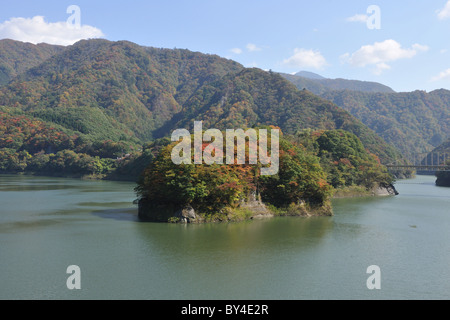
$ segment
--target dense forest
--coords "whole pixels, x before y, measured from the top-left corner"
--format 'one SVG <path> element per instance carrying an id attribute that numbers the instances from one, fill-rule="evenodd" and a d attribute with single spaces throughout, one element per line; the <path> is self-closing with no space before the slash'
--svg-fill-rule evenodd
<path id="1" fill-rule="evenodd" d="M 62 176 L 73 176 L 94 175 L 98 177 L 102 177 L 113 172 L 117 168 L 121 166 L 123 158 L 138 151 L 139 146 L 133 143 L 108 140 L 99 140 L 67 129 L 58 125 L 52 124 L 33 117 L 27 116 L 23 111 L 0 107 L 0 172 L 7 173 L 31 172 L 40 174 Z"/>
<path id="2" fill-rule="evenodd" d="M 403 93 L 368 93 L 352 91 L 343 91 L 327 92 L 322 96 L 348 111 L 373 130 L 387 142 L 393 145 L 399 150 L 411 161 L 419 156 L 425 157 L 427 153 L 431 151 L 445 141 L 450 135 L 450 91 L 442 89 L 430 92 L 418 91 Z"/>
<path id="3" fill-rule="evenodd" d="M 241 70 L 242 66 L 233 61 L 220 58 L 216 56 L 191 52 L 187 50 L 173 50 L 142 47 L 129 42 L 112 42 L 105 40 L 83 40 L 21 74 L 7 85 L 0 89 L 0 105 L 19 108 L 43 120 L 59 124 L 70 129 L 102 138 L 126 139 L 133 135 L 143 142 L 154 138 L 154 131 L 182 110 L 182 106 L 198 87 L 207 82 L 213 81 L 230 72 Z"/>
<path id="4" fill-rule="evenodd" d="M 202 120 L 205 127 L 222 129 L 275 125 L 288 134 L 295 134 L 306 129 L 334 130 L 342 129 L 355 134 L 367 150 L 379 157 L 382 163 L 402 160 L 402 156 L 393 146 L 389 145 L 360 121 L 339 107 L 304 90 L 300 90 L 277 73 L 245 68 L 236 62 L 215 56 L 178 49 L 174 50 L 144 47 L 125 41 L 114 42 L 98 39 L 84 40 L 67 47 L 27 44 L 10 40 L 0 41 L 0 51 L 8 51 L 0 62 L 0 67 L 11 69 L 10 75 L 17 75 L 0 88 L 0 102 L 2 139 L 1 144 L 1 172 L 27 172 L 110 177 L 135 180 L 147 160 L 155 156 L 154 148 L 148 143 L 169 136 L 172 131 L 179 128 L 191 129 L 194 120 Z M 24 53 L 31 47 L 37 52 L 33 61 Z M 62 161 L 63 156 L 70 160 Z M 21 58 L 25 63 L 20 66 Z"/>
<path id="5" fill-rule="evenodd" d="M 385 162 L 401 160 L 402 156 L 396 149 L 386 143 L 365 125 L 347 112 L 326 100 L 320 98 L 305 90 L 298 90 L 291 84 L 276 73 L 268 72 L 253 68 L 230 74 L 211 84 L 200 88 L 185 104 L 183 112 L 177 115 L 167 126 L 173 128 L 191 128 L 194 120 L 202 118 L 206 126 L 221 129 L 231 128 L 254 127 L 260 125 L 274 125 L 279 127 L 287 134 L 292 134 L 305 129 L 321 129 L 325 130 L 342 129 L 353 133 L 359 137 L 366 148 L 378 156 Z"/>
<path id="6" fill-rule="evenodd" d="M 282 136 L 279 145 L 279 170 L 276 175 L 260 175 L 261 163 L 249 165 L 249 151 L 247 142 L 246 164 L 241 165 L 211 164 L 186 164 L 176 165 L 171 160 L 172 151 L 176 143 L 167 144 L 144 171 L 136 189 L 139 199 L 141 220 L 178 222 L 180 218 L 175 213 L 183 208 L 189 207 L 197 212 L 196 221 L 230 221 L 246 219 L 256 212 L 248 210 L 247 204 L 252 199 L 259 199 L 270 208 L 271 214 L 284 215 L 332 215 L 330 199 L 335 189 L 350 187 L 362 187 L 369 191 L 381 186 L 385 187 L 392 184 L 392 177 L 380 163 L 378 158 L 366 150 L 359 139 L 353 134 L 343 130 L 306 130 L 300 134 Z M 192 145 L 191 158 L 195 158 Z M 207 148 L 209 144 L 204 142 L 203 149 Z"/>
<path id="7" fill-rule="evenodd" d="M 345 130 L 340 129 L 338 130 L 305 130 L 290 138 L 291 140 L 301 145 L 307 150 L 320 158 L 320 164 L 327 174 L 327 182 L 336 189 L 355 186 L 363 186 L 368 190 L 372 189 L 378 185 L 385 187 L 393 183 L 393 179 L 386 169 L 381 163 L 379 157 L 367 150 L 357 136 Z"/>
<path id="8" fill-rule="evenodd" d="M 300 72 L 294 75 L 281 74 L 300 89 L 305 89 L 326 99 L 345 109 L 373 130 L 387 142 L 394 146 L 411 161 L 415 161 L 419 158 L 425 158 L 428 153 L 450 136 L 450 91 L 442 89 L 427 93 L 423 91 L 406 92 L 396 93 L 390 88 L 378 83 L 339 79 L 327 79 L 315 74 L 306 72 Z"/>
<path id="9" fill-rule="evenodd" d="M 36 45 L 29 43 L 24 43 L 8 39 L 0 40 L 0 85 L 6 84 L 18 75 L 23 73 L 29 69 L 40 64 L 52 56 L 66 49 L 62 46 L 50 45 L 43 43 Z"/>

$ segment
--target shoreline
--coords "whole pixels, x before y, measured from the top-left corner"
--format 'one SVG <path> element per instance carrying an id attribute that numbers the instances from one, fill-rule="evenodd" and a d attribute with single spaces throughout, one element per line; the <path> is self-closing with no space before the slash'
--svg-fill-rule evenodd
<path id="1" fill-rule="evenodd" d="M 259 200 L 245 202 L 236 208 L 226 207 L 215 213 L 199 213 L 190 205 L 180 206 L 176 206 L 172 204 L 160 205 L 151 204 L 147 199 L 140 199 L 138 202 L 138 217 L 141 222 L 147 222 L 193 224 L 235 222 L 239 222 L 280 217 L 304 217 L 333 216 L 333 210 L 330 200 L 320 206 L 312 207 L 303 202 L 298 204 L 292 204 L 286 208 L 276 208 L 270 205 L 267 205 Z"/>
<path id="2" fill-rule="evenodd" d="M 138 216 L 140 221 L 145 222 L 176 223 L 188 224 L 192 223 L 197 224 L 208 223 L 235 222 L 286 216 L 299 217 L 309 217 L 328 216 L 330 217 L 334 215 L 331 200 L 336 199 L 371 197 L 378 197 L 395 196 L 399 194 L 393 184 L 386 186 L 377 186 L 369 190 L 359 186 L 354 186 L 336 190 L 333 196 L 321 205 L 316 206 L 312 206 L 302 201 L 296 204 L 292 204 L 284 208 L 279 208 L 266 204 L 258 197 L 242 202 L 237 208 L 225 207 L 220 212 L 210 213 L 197 213 L 195 209 L 189 204 L 182 206 L 176 206 L 172 204 L 164 204 L 156 205 L 144 198 L 138 200 Z"/>
<path id="3" fill-rule="evenodd" d="M 398 195 L 398 193 L 393 185 L 385 187 L 378 186 L 368 190 L 360 186 L 353 186 L 344 188 L 336 189 L 327 202 L 319 206 L 311 206 L 303 202 L 296 204 L 292 204 L 285 208 L 278 208 L 265 204 L 259 199 L 253 199 L 248 201 L 244 201 L 236 208 L 227 207 L 216 213 L 196 213 L 192 207 L 186 206 L 182 208 L 176 207 L 171 204 L 164 206 L 159 206 L 155 207 L 143 199 L 138 201 L 138 217 L 140 222 L 181 223 L 192 223 L 197 224 L 210 223 L 237 222 L 278 217 L 305 217 L 334 216 L 333 209 L 331 202 L 334 199 L 344 199 L 368 197 L 381 197 Z M 119 176 L 109 176 L 77 175 L 43 174 L 28 172 L 14 173 L 0 173 L 0 175 L 27 176 L 57 178 L 77 179 L 81 180 L 127 182 L 137 182 L 133 179 L 129 179 Z"/>
<path id="4" fill-rule="evenodd" d="M 104 181 L 131 182 L 136 183 L 137 178 L 127 178 L 126 176 L 114 175 L 105 175 L 107 174 L 97 175 L 90 174 L 88 175 L 83 175 L 75 174 L 71 175 L 67 174 L 63 175 L 63 174 L 39 173 L 33 172 L 0 172 L 0 175 L 6 175 L 27 176 L 44 177 L 55 178 L 59 178 L 76 179 L 83 180 Z"/>
<path id="5" fill-rule="evenodd" d="M 343 199 L 347 198 L 368 197 L 377 197 L 390 196 L 394 196 L 399 194 L 394 185 L 392 184 L 388 186 L 377 186 L 369 190 L 361 186 L 353 186 L 337 189 L 335 189 L 332 199 Z"/>

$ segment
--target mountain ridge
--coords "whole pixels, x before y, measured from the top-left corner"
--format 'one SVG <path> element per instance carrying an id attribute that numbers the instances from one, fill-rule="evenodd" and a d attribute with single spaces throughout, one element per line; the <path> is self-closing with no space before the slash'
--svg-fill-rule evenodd
<path id="1" fill-rule="evenodd" d="M 317 95 L 321 95 L 331 91 L 346 90 L 368 92 L 381 92 L 392 93 L 396 92 L 392 88 L 380 83 L 368 81 L 352 80 L 342 78 L 330 79 L 311 72 L 301 71 L 293 75 L 291 74 L 279 73 L 285 78 L 294 84 L 300 90 L 304 89 L 308 90 Z"/>
<path id="2" fill-rule="evenodd" d="M 204 120 L 206 126 L 222 129 L 263 125 L 274 125 L 291 134 L 304 129 L 346 129 L 356 134 L 370 150 L 384 160 L 401 157 L 395 149 L 388 145 L 371 130 L 349 113 L 330 102 L 308 92 L 300 90 L 277 73 L 245 68 L 237 62 L 214 55 L 203 54 L 183 49 L 163 49 L 140 46 L 128 41 L 111 41 L 102 39 L 80 41 L 25 71 L 0 88 L 0 104 L 24 112 L 31 117 L 62 126 L 94 141 L 109 139 L 116 141 L 144 142 L 169 135 L 171 130 L 189 126 L 195 120 Z"/>
<path id="3" fill-rule="evenodd" d="M 5 85 L 15 77 L 21 74 L 31 68 L 38 65 L 54 55 L 63 51 L 65 47 L 61 46 L 42 43 L 36 45 L 29 43 L 22 42 L 9 39 L 2 39 L 0 42 L 0 86 Z"/>
<path id="4" fill-rule="evenodd" d="M 390 93 L 373 93 L 350 91 L 338 91 L 328 92 L 320 96 L 338 105 L 351 113 L 372 129 L 386 141 L 393 145 L 412 160 L 420 153 L 424 156 L 450 136 L 450 90 L 439 89 L 431 92 L 426 92 L 422 90 L 417 90 L 412 92 Z"/>

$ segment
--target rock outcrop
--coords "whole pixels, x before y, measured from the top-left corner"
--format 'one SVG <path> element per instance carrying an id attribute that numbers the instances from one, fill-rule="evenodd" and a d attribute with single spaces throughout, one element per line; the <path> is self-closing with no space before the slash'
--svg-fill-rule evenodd
<path id="1" fill-rule="evenodd" d="M 174 216 L 176 221 L 178 221 L 182 223 L 192 223 L 197 221 L 197 216 L 194 209 L 191 205 L 188 205 L 183 208 L 176 211 Z"/>
<path id="2" fill-rule="evenodd" d="M 226 207 L 216 213 L 210 214 L 204 214 L 197 212 L 193 206 L 188 204 L 184 206 L 176 206 L 172 204 L 162 204 L 156 205 L 144 198 L 137 201 L 139 210 L 137 215 L 141 221 L 154 222 L 191 223 L 216 222 L 237 221 L 270 218 L 276 215 L 283 216 L 300 216 L 304 217 L 317 216 L 329 216 L 333 215 L 331 206 L 328 202 L 322 206 L 309 208 L 303 200 L 296 204 L 292 204 L 287 208 L 274 212 L 265 205 L 259 194 L 253 193 L 247 196 L 247 198 L 242 200 L 237 207 Z"/>
<path id="3" fill-rule="evenodd" d="M 386 196 L 397 195 L 399 194 L 394 185 L 390 184 L 391 185 L 383 186 L 379 185 L 381 186 L 375 187 L 372 191 L 373 195 L 376 196 Z"/>

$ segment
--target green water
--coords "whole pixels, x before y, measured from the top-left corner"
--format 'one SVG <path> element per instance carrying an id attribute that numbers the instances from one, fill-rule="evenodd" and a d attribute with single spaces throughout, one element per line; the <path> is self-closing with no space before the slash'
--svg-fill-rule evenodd
<path id="1" fill-rule="evenodd" d="M 434 187 L 434 177 L 422 177 L 412 180 L 399 182 L 396 186 L 401 195 L 395 197 L 334 200 L 335 217 L 310 218 L 278 218 L 248 222 L 198 225 L 180 225 L 138 222 L 137 207 L 131 203 L 135 198 L 132 183 L 17 176 L 0 176 L 0 299 L 284 299 L 450 299 L 450 188 Z M 69 290 L 65 284 L 69 275 L 65 272 L 69 265 L 79 265 L 81 272 L 81 290 Z M 381 272 L 381 290 L 369 290 L 366 285 L 367 269 L 371 265 L 379 265 Z"/>

